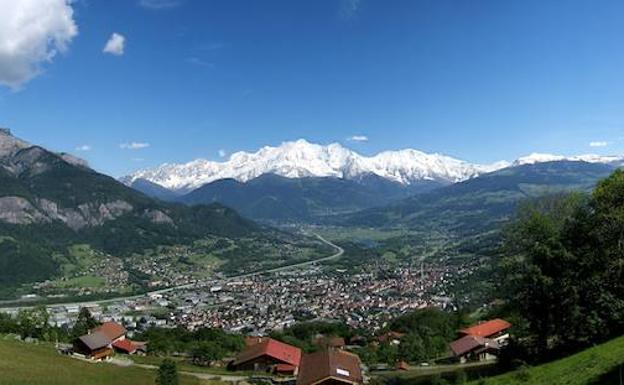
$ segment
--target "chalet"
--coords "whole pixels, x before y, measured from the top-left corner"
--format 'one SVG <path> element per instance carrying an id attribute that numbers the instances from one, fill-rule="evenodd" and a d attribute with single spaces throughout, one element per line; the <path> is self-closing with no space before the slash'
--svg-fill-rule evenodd
<path id="1" fill-rule="evenodd" d="M 456 360 L 462 363 L 478 361 L 486 361 L 496 359 L 500 348 L 500 346 L 496 340 L 477 336 L 467 335 L 450 343 L 449 346 Z"/>
<path id="2" fill-rule="evenodd" d="M 104 334 L 100 332 L 94 332 L 80 337 L 75 340 L 73 345 L 73 349 L 75 353 L 83 355 L 87 358 L 95 360 L 103 360 L 108 358 L 113 354 L 113 350 L 111 346 L 111 340 Z"/>
<path id="3" fill-rule="evenodd" d="M 115 352 L 130 354 L 145 353 L 147 343 L 132 341 L 126 338 L 126 330 L 122 325 L 115 322 L 106 322 L 98 327 L 93 329 L 89 333 L 78 338 L 74 341 L 73 348 L 74 353 L 80 354 L 90 359 L 97 360 L 103 360 L 109 358 Z"/>
<path id="4" fill-rule="evenodd" d="M 501 348 L 506 344 L 509 337 L 508 331 L 512 325 L 507 321 L 500 319 L 495 319 L 474 325 L 459 331 L 460 338 L 450 343 L 449 347 L 455 359 L 461 363 L 476 361 L 484 361 L 496 359 Z"/>
<path id="5" fill-rule="evenodd" d="M 234 370 L 241 370 L 260 371 L 284 374 L 297 375 L 301 359 L 301 349 L 270 338 L 265 338 L 256 343 L 252 343 L 230 364 L 230 368 Z"/>
<path id="6" fill-rule="evenodd" d="M 359 385 L 363 383 L 363 377 L 361 367 L 361 362 L 358 356 L 352 353 L 341 350 L 331 349 L 321 351 L 304 355 L 301 362 L 301 366 L 297 380 L 297 385 Z"/>

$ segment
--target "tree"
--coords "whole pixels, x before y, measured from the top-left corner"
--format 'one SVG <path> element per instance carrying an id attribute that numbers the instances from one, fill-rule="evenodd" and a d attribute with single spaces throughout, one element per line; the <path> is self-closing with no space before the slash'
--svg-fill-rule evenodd
<path id="1" fill-rule="evenodd" d="M 49 315 L 45 306 L 39 306 L 35 308 L 27 310 L 21 310 L 18 314 L 17 318 L 19 326 L 19 331 L 22 338 L 30 337 L 35 338 L 41 338 L 45 336 L 49 328 L 48 322 L 49 320 Z"/>
<path id="2" fill-rule="evenodd" d="M 524 206 L 519 212 L 517 221 L 508 229 L 505 243 L 508 256 L 502 260 L 499 293 L 503 293 L 508 309 L 523 321 L 519 323 L 526 327 L 519 329 L 527 346 L 529 355 L 545 358 L 571 352 L 624 332 L 624 172 L 619 170 L 599 183 L 591 196 L 575 194 L 564 197 L 553 197 Z"/>
<path id="3" fill-rule="evenodd" d="M 212 361 L 218 360 L 224 357 L 226 353 L 219 345 L 211 341 L 203 341 L 198 343 L 193 349 L 191 353 L 193 362 L 197 364 L 204 365 L 208 365 Z"/>
<path id="4" fill-rule="evenodd" d="M 78 315 L 76 323 L 73 328 L 72 333 L 73 337 L 78 337 L 87 334 L 89 330 L 96 328 L 99 324 L 93 317 L 88 309 L 84 307 L 81 307 Z"/>
<path id="5" fill-rule="evenodd" d="M 160 365 L 158 370 L 158 374 L 156 380 L 156 385 L 179 385 L 179 377 L 176 364 L 173 360 L 169 359 L 164 359 Z"/>

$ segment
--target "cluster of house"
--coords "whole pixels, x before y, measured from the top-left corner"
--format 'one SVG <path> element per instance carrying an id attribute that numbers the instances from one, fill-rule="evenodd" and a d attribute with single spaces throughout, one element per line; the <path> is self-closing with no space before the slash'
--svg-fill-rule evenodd
<path id="1" fill-rule="evenodd" d="M 460 338 L 448 344 L 454 357 L 458 362 L 463 363 L 474 361 L 484 361 L 496 359 L 501 348 L 505 346 L 509 338 L 508 330 L 513 326 L 507 321 L 500 319 L 494 319 L 471 326 L 460 331 Z"/>
<path id="2" fill-rule="evenodd" d="M 73 354 L 94 360 L 104 360 L 110 358 L 114 352 L 126 354 L 146 354 L 146 342 L 132 341 L 126 337 L 126 329 L 121 324 L 114 322 L 105 322 L 100 326 L 92 330 L 87 334 L 79 337 L 73 342 Z"/>
<path id="3" fill-rule="evenodd" d="M 261 371 L 278 374 L 296 376 L 298 385 L 321 385 L 338 384 L 358 385 L 364 382 L 360 360 L 358 356 L 352 353 L 327 345 L 321 350 L 313 353 L 305 354 L 298 348 L 271 338 L 247 338 L 247 346 L 230 365 L 231 370 Z M 339 341 L 333 341 L 336 345 Z"/>
<path id="4" fill-rule="evenodd" d="M 388 266 L 384 264 L 370 267 L 358 274 L 348 274 L 339 270 L 332 270 L 312 267 L 305 270 L 244 277 L 237 279 L 210 282 L 210 286 L 193 286 L 185 289 L 165 293 L 166 299 L 177 307 L 170 314 L 171 323 L 190 329 L 205 327 L 221 328 L 233 332 L 251 330 L 253 334 L 265 334 L 288 327 L 302 319 L 321 319 L 341 321 L 356 329 L 380 330 L 391 320 L 400 315 L 418 309 L 433 306 L 443 308 L 453 305 L 453 299 L 446 296 L 456 276 L 466 276 L 468 267 L 454 265 L 441 267 L 430 265 L 426 269 L 409 266 Z"/>

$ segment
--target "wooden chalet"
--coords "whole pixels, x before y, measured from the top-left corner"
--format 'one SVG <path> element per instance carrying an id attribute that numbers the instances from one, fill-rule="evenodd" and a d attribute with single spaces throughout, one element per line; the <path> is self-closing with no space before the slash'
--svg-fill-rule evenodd
<path id="1" fill-rule="evenodd" d="M 75 340 L 73 346 L 74 352 L 83 355 L 87 358 L 95 360 L 103 360 L 109 358 L 113 353 L 110 339 L 104 334 L 100 332 L 94 332 L 80 337 Z"/>
<path id="2" fill-rule="evenodd" d="M 73 351 L 78 354 L 83 355 L 87 358 L 95 360 L 103 360 L 108 358 L 115 352 L 130 354 L 145 353 L 147 343 L 143 342 L 132 341 L 126 338 L 126 330 L 122 325 L 115 322 L 106 322 L 92 330 L 87 334 L 76 339 L 73 344 Z"/>
<path id="3" fill-rule="evenodd" d="M 361 385 L 363 381 L 361 362 L 358 356 L 352 353 L 341 350 L 333 349 L 326 349 L 326 350 L 304 355 L 302 359 L 299 374 L 297 380 L 297 385 Z"/>
<path id="4" fill-rule="evenodd" d="M 242 352 L 238 356 L 230 365 L 231 370 L 238 370 L 259 371 L 289 375 L 297 375 L 301 359 L 301 349 L 270 338 L 266 338 L 250 345 Z"/>

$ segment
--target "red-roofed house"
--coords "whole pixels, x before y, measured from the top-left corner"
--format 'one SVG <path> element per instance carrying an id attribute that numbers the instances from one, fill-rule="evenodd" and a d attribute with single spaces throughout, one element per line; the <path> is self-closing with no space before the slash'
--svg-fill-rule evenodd
<path id="1" fill-rule="evenodd" d="M 92 332 L 99 332 L 103 334 L 112 342 L 114 342 L 125 339 L 126 330 L 121 324 L 114 322 L 106 322 L 98 327 L 92 330 Z"/>
<path id="2" fill-rule="evenodd" d="M 495 319 L 473 325 L 459 331 L 460 338 L 450 343 L 449 347 L 454 357 L 462 363 L 470 361 L 483 361 L 496 359 L 500 348 L 506 344 L 509 337 L 508 330 L 512 325 L 507 321 L 500 319 Z"/>
<path id="3" fill-rule="evenodd" d="M 142 354 L 146 352 L 146 343 L 144 342 L 132 341 L 128 339 L 122 339 L 112 343 L 112 347 L 113 347 L 115 351 L 122 353 L 129 354 L 136 354 L 140 353 Z"/>
<path id="4" fill-rule="evenodd" d="M 234 370 L 248 370 L 255 371 L 276 372 L 280 371 L 283 374 L 297 374 L 301 358 L 301 349 L 270 338 L 247 347 L 244 351 L 240 353 L 236 360 L 229 365 Z"/>
<path id="5" fill-rule="evenodd" d="M 460 331 L 460 334 L 465 336 L 467 335 L 488 338 L 494 339 L 498 339 L 502 336 L 508 336 L 506 332 L 510 329 L 512 325 L 508 322 L 504 320 L 500 319 L 496 319 L 484 322 L 471 326 Z"/>

